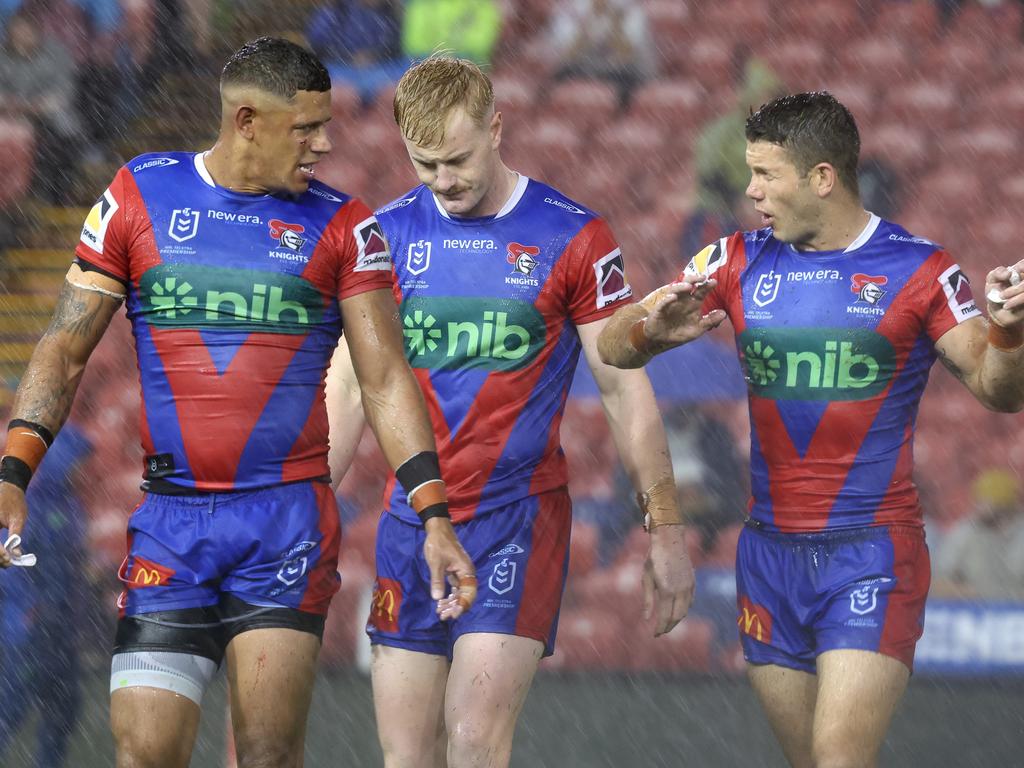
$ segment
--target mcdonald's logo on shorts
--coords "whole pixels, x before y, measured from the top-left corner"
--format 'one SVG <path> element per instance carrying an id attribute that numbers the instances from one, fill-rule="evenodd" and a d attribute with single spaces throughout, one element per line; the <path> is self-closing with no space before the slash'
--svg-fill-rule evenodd
<path id="1" fill-rule="evenodd" d="M 763 643 L 771 643 L 772 617 L 764 607 L 753 603 L 745 596 L 739 596 L 739 614 L 737 622 L 741 633 Z"/>
<path id="2" fill-rule="evenodd" d="M 377 631 L 396 633 L 399 627 L 398 622 L 402 598 L 402 590 L 401 585 L 397 580 L 378 577 L 374 587 L 370 616 L 370 623 Z"/>
<path id="3" fill-rule="evenodd" d="M 134 556 L 132 560 L 131 570 L 124 580 L 127 585 L 128 589 L 132 589 L 166 585 L 176 572 L 176 571 L 138 556 Z"/>

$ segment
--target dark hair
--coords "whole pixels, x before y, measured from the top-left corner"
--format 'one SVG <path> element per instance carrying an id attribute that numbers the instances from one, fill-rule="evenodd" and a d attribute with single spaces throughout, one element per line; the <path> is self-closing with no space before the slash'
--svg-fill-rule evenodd
<path id="1" fill-rule="evenodd" d="M 319 59 L 305 48 L 283 38 L 261 37 L 245 44 L 231 56 L 221 72 L 221 86 L 242 85 L 252 86 L 289 100 L 299 91 L 327 92 L 331 87 L 329 74 Z"/>
<path id="2" fill-rule="evenodd" d="M 787 151 L 800 172 L 805 174 L 818 163 L 828 162 L 836 169 L 840 182 L 853 193 L 859 194 L 857 171 L 860 146 L 860 136 L 851 112 L 827 91 L 800 93 L 778 97 L 763 105 L 748 117 L 745 128 L 747 141 L 765 141 L 781 146 Z"/>

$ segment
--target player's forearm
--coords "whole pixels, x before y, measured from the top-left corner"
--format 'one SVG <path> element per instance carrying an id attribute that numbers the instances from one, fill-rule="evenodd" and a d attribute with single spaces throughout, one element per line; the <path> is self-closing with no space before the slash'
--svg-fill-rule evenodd
<path id="1" fill-rule="evenodd" d="M 120 302 L 95 292 L 82 289 L 65 282 L 60 293 L 54 315 L 47 330 L 37 345 L 19 385 L 12 410 L 12 418 L 22 419 L 42 425 L 55 435 L 67 418 L 89 357 L 105 330 Z"/>
<path id="2" fill-rule="evenodd" d="M 995 347 L 990 342 L 984 351 L 981 363 L 971 389 L 979 400 L 990 409 L 1001 412 L 1018 412 L 1024 409 L 1024 345 L 1010 350 Z"/>
<path id="3" fill-rule="evenodd" d="M 404 370 L 399 370 L 390 375 L 377 387 L 363 387 L 362 399 L 364 413 L 390 467 L 396 469 L 412 456 L 421 452 L 436 450 L 435 440 L 422 394 L 411 371 L 402 359 Z"/>
<path id="4" fill-rule="evenodd" d="M 640 350 L 630 337 L 632 330 L 637 323 L 647 317 L 648 309 L 639 304 L 635 304 L 619 310 L 615 313 L 602 330 L 597 343 L 598 352 L 601 359 L 605 364 L 624 369 L 640 368 L 648 363 L 653 355 L 653 350 Z"/>
<path id="5" fill-rule="evenodd" d="M 45 336 L 37 346 L 21 380 L 12 406 L 11 417 L 39 424 L 56 434 L 67 419 L 84 370 L 84 365 L 76 363 L 69 359 L 54 339 Z"/>
<path id="6" fill-rule="evenodd" d="M 625 374 L 630 380 L 627 385 L 603 396 L 603 403 L 617 450 L 632 486 L 638 492 L 643 492 L 654 484 L 667 478 L 672 480 L 672 466 L 663 424 L 652 389 L 645 374 L 639 371 Z"/>

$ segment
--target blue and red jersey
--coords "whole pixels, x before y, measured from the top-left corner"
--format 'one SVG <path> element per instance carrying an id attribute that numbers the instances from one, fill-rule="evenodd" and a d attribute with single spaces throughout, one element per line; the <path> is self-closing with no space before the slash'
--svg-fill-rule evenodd
<path id="1" fill-rule="evenodd" d="M 894 524 L 923 525 L 916 488 L 911 477 L 914 428 L 919 405 L 936 352 L 935 342 L 956 325 L 979 315 L 966 275 L 942 248 L 874 215 L 861 235 L 844 251 L 802 252 L 773 238 L 771 229 L 735 234 L 708 246 L 692 259 L 683 272 L 713 276 L 719 282 L 705 301 L 704 310 L 723 309 L 731 320 L 748 384 L 751 427 L 752 518 L 774 531 L 803 532 Z"/>
<path id="2" fill-rule="evenodd" d="M 434 427 L 453 520 L 459 522 L 567 484 L 567 469 L 559 438 L 560 419 L 582 346 L 575 327 L 608 317 L 631 296 L 619 248 L 605 220 L 545 185 L 521 176 L 513 196 L 494 217 L 450 218 L 424 185 L 376 213 L 394 254 L 396 286 L 407 356 L 423 391 Z M 385 490 L 389 510 L 410 522 L 419 522 L 393 477 Z"/>
<path id="3" fill-rule="evenodd" d="M 142 442 L 146 457 L 144 488 L 161 492 L 232 491 L 327 477 L 328 430 L 324 390 L 325 373 L 342 328 L 339 301 L 366 291 L 392 288 L 391 257 L 375 217 L 362 202 L 314 181 L 301 196 L 238 194 L 215 184 L 198 153 L 167 153 L 142 155 L 121 168 L 87 217 L 76 252 L 78 264 L 120 280 L 127 287 L 127 312 L 135 338 L 142 394 Z"/>

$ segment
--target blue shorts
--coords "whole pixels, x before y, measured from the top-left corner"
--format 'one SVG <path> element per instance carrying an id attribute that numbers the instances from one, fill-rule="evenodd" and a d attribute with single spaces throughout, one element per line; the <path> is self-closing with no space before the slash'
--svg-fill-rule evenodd
<path id="1" fill-rule="evenodd" d="M 930 560 L 922 529 L 900 526 L 877 527 L 804 534 L 791 534 L 762 531 L 748 523 L 739 536 L 736 567 L 738 622 L 745 659 L 752 664 L 773 664 L 814 673 L 818 654 L 834 649 L 858 649 L 890 655 L 912 669 L 915 646 L 923 631 L 925 601 L 930 583 Z"/>
<path id="2" fill-rule="evenodd" d="M 408 523 L 387 512 L 381 515 L 376 544 L 376 564 L 377 576 L 367 630 L 372 643 L 452 658 L 453 645 L 461 635 L 471 633 L 493 633 L 517 635 L 542 641 L 545 657 L 553 652 L 561 599 L 567 573 L 571 522 L 571 501 L 565 488 L 524 499 L 455 526 L 458 538 L 475 564 L 479 585 L 478 597 L 469 611 L 454 621 L 440 621 L 430 594 L 429 572 L 422 551 L 425 535 L 423 527 Z"/>
<path id="3" fill-rule="evenodd" d="M 230 595 L 254 606 L 294 609 L 323 616 L 340 584 L 337 568 L 341 534 L 337 505 L 330 485 L 319 482 L 300 482 L 253 491 L 179 496 L 149 493 L 131 516 L 128 526 L 128 554 L 118 575 L 126 587 L 119 602 L 122 617 L 164 611 L 216 606 L 222 595 Z"/>

